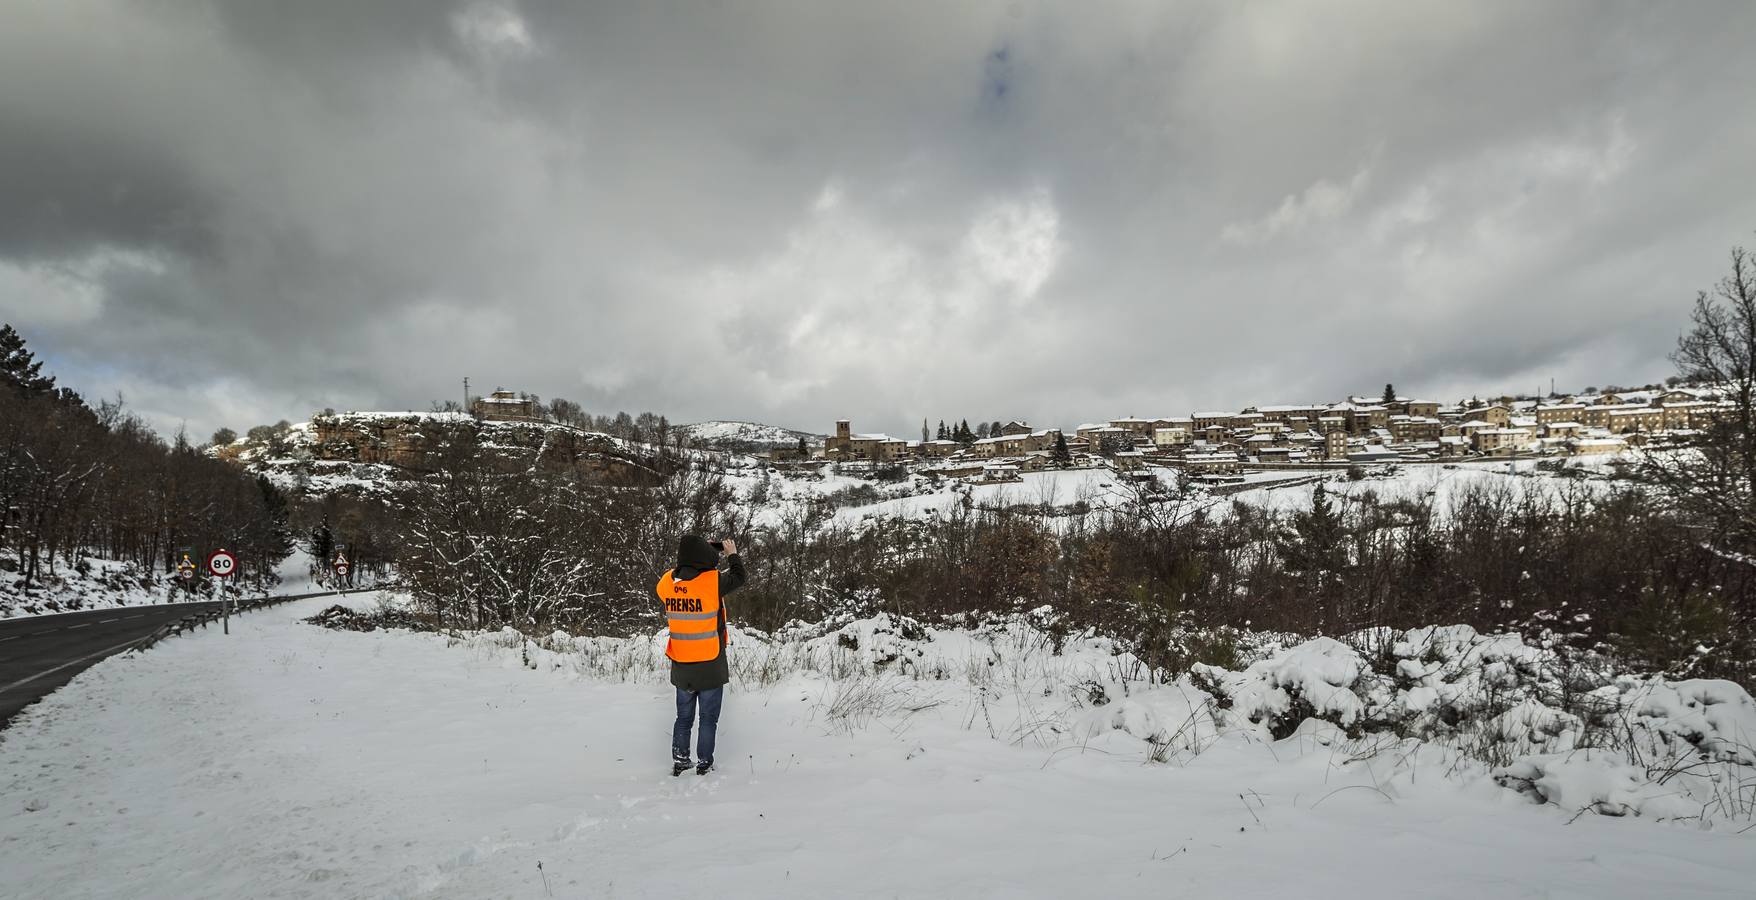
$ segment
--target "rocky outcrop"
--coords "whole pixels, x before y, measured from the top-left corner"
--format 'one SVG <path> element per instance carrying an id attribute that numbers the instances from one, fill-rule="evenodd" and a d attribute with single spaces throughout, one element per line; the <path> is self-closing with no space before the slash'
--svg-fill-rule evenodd
<path id="1" fill-rule="evenodd" d="M 558 424 L 539 422 L 484 421 L 457 413 L 342 413 L 315 415 L 310 423 L 309 448 L 313 461 L 384 464 L 415 473 L 438 471 L 448 460 L 478 456 L 509 472 L 537 469 L 548 471 L 572 470 L 598 477 L 641 484 L 661 481 L 673 466 L 644 446 Z"/>

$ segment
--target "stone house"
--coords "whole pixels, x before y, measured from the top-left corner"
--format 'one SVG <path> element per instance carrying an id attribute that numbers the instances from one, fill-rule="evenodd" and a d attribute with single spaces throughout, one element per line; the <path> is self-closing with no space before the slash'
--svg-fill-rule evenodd
<path id="1" fill-rule="evenodd" d="M 496 390 L 486 397 L 479 397 L 472 401 L 472 413 L 478 417 L 490 421 L 532 421 L 536 420 L 534 399 L 521 398 L 515 392 L 506 390 Z"/>
<path id="2" fill-rule="evenodd" d="M 837 420 L 835 434 L 825 438 L 825 457 L 834 460 L 863 460 L 873 462 L 891 462 L 906 457 L 908 448 L 908 441 L 881 434 L 858 434 L 851 432 L 850 420 Z"/>
<path id="3" fill-rule="evenodd" d="M 1477 421 L 1484 422 L 1499 428 L 1505 428 L 1510 424 L 1511 410 L 1508 406 L 1493 404 L 1477 408 L 1464 410 L 1463 417 L 1464 421 Z"/>
<path id="4" fill-rule="evenodd" d="M 1233 475 L 1242 472 L 1242 461 L 1237 453 L 1228 451 L 1210 452 L 1185 454 L 1182 461 L 1184 470 L 1194 475 Z"/>
<path id="5" fill-rule="evenodd" d="M 1577 403 L 1565 403 L 1561 404 L 1540 405 L 1534 411 L 1534 415 L 1540 425 L 1546 425 L 1559 422 L 1574 422 L 1586 405 Z"/>
<path id="6" fill-rule="evenodd" d="M 1410 415 L 1391 416 L 1388 424 L 1388 428 L 1395 441 L 1405 443 L 1421 443 L 1437 441 L 1442 435 L 1443 424 L 1435 417 L 1418 417 Z"/>
<path id="7" fill-rule="evenodd" d="M 1658 430 L 1664 427 L 1664 411 L 1662 407 L 1633 407 L 1626 406 L 1610 411 L 1607 428 L 1614 433 L 1621 433 Z"/>
<path id="8" fill-rule="evenodd" d="M 933 459 L 950 457 L 962 449 L 962 445 L 950 440 L 931 440 L 923 442 L 918 442 L 918 454 L 924 458 Z"/>
<path id="9" fill-rule="evenodd" d="M 1337 460 L 1346 458 L 1348 447 L 1348 436 L 1344 430 L 1328 431 L 1323 436 L 1323 443 L 1321 449 L 1322 454 L 1325 459 Z"/>
<path id="10" fill-rule="evenodd" d="M 1508 455 L 1528 446 L 1532 438 L 1531 432 L 1523 429 L 1505 428 L 1485 428 L 1474 430 L 1471 436 L 1477 451 L 1489 455 Z"/>
<path id="11" fill-rule="evenodd" d="M 1153 437 L 1153 445 L 1160 450 L 1187 445 L 1192 438 L 1187 428 L 1181 427 L 1159 427 L 1154 430 Z"/>
<path id="12" fill-rule="evenodd" d="M 1204 432 L 1215 426 L 1229 427 L 1233 414 L 1229 412 L 1196 412 L 1191 416 L 1192 432 Z"/>

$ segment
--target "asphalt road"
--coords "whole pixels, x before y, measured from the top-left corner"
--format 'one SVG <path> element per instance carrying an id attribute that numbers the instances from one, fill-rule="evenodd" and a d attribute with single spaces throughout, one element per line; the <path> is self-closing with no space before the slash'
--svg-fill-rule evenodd
<path id="1" fill-rule="evenodd" d="M 0 729 L 4 727 L 20 710 L 70 681 L 75 675 L 106 657 L 134 646 L 161 626 L 186 616 L 218 609 L 217 601 L 128 607 L 0 620 Z"/>

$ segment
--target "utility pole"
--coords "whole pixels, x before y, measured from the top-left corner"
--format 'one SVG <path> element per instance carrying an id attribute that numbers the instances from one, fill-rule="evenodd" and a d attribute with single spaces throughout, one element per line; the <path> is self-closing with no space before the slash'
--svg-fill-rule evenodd
<path id="1" fill-rule="evenodd" d="M 463 399 L 463 406 L 462 411 L 466 414 L 470 413 L 469 405 L 469 380 L 467 376 L 463 378 L 463 386 L 464 390 Z"/>

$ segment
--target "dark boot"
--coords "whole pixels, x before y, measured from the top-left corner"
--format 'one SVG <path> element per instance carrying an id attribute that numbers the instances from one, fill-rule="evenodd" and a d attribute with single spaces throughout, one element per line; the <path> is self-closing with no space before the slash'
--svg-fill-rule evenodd
<path id="1" fill-rule="evenodd" d="M 696 766 L 697 775 L 705 775 L 711 770 L 713 764 L 709 761 L 703 761 Z"/>
<path id="2" fill-rule="evenodd" d="M 673 777 L 679 776 L 692 765 L 688 760 L 678 760 L 673 762 L 673 768 L 672 773 Z M 700 770 L 705 772 L 705 769 Z"/>

